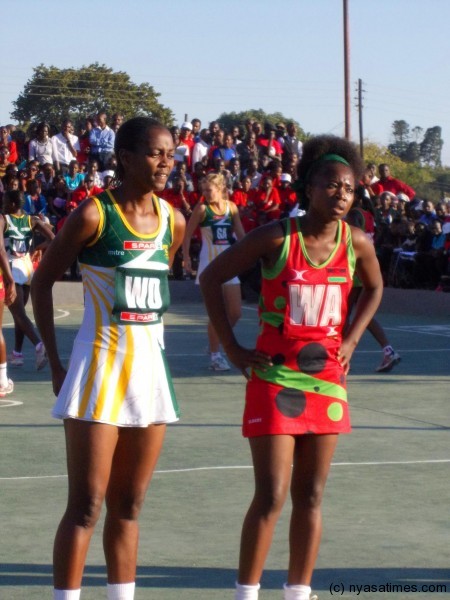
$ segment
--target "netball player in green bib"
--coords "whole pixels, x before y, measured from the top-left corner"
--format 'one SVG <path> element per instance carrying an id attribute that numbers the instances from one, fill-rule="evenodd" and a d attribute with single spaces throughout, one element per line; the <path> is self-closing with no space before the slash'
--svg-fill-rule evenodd
<path id="1" fill-rule="evenodd" d="M 228 199 L 225 178 L 221 173 L 210 173 L 202 180 L 201 185 L 203 200 L 196 205 L 187 225 L 185 238 L 183 242 L 183 255 L 186 272 L 191 272 L 191 263 L 189 252 L 191 238 L 196 228 L 200 227 L 202 242 L 199 259 L 196 283 L 199 284 L 199 277 L 208 264 L 237 240 L 242 239 L 245 234 L 236 205 Z M 241 315 L 241 291 L 239 278 L 235 277 L 223 283 L 222 291 L 226 306 L 229 321 L 234 327 Z M 212 324 L 208 322 L 207 330 L 211 360 L 209 368 L 214 371 L 230 371 L 230 366 L 220 351 L 220 341 Z"/>
<path id="2" fill-rule="evenodd" d="M 164 353 L 162 314 L 169 304 L 168 273 L 175 254 L 183 239 L 185 224 L 183 216 L 156 195 L 164 189 L 175 160 L 171 133 L 155 120 L 141 117 L 128 120 L 119 128 L 115 142 L 118 186 L 82 203 L 70 216 L 45 255 L 32 286 L 36 320 L 46 346 L 52 373 L 54 393 L 58 395 L 52 415 L 64 420 L 66 440 L 69 486 L 68 505 L 57 532 L 54 547 L 54 600 L 75 600 L 79 598 L 82 576 L 89 543 L 104 500 L 107 507 L 103 536 L 108 579 L 107 596 L 109 600 L 134 598 L 135 579 L 138 543 L 138 515 L 161 449 L 167 424 L 178 419 L 178 410 Z M 79 261 L 83 280 L 85 303 L 84 319 L 76 338 L 67 374 L 58 354 L 54 324 L 51 288 L 77 257 Z"/>
<path id="3" fill-rule="evenodd" d="M 204 298 L 211 321 L 229 358 L 248 377 L 243 422 L 243 435 L 249 439 L 255 473 L 255 494 L 243 524 L 238 577 L 236 587 L 235 600 L 257 600 L 261 574 L 270 546 L 275 525 L 289 491 L 293 500 L 289 539 L 290 556 L 287 582 L 284 587 L 284 600 L 310 600 L 310 583 L 319 548 L 321 533 L 321 501 L 338 435 L 351 430 L 346 390 L 346 377 L 353 351 L 380 302 L 383 285 L 374 247 L 360 229 L 351 227 L 343 221 L 353 202 L 355 185 L 363 169 L 356 147 L 348 141 L 332 136 L 320 136 L 306 142 L 298 168 L 299 196 L 306 215 L 272 223 L 254 230 L 214 260 L 205 270 L 200 279 Z M 228 319 L 221 288 L 224 282 L 252 267 L 259 259 L 262 264 L 262 286 L 259 306 L 260 332 L 255 349 L 244 348 L 237 342 Z M 362 282 L 363 287 L 352 323 L 343 336 L 348 300 L 355 270 Z"/>

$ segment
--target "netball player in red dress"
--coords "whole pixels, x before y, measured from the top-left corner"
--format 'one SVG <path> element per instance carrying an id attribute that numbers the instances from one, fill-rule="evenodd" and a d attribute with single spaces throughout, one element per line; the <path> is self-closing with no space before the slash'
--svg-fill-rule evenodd
<path id="1" fill-rule="evenodd" d="M 214 260 L 201 276 L 202 291 L 209 316 L 231 361 L 248 378 L 242 434 L 249 438 L 255 477 L 255 494 L 244 521 L 241 540 L 239 568 L 235 600 L 253 600 L 258 597 L 259 583 L 271 542 L 274 528 L 289 490 L 292 498 L 288 579 L 284 587 L 284 600 L 310 600 L 310 583 L 321 539 L 321 500 L 339 433 L 350 432 L 350 423 L 346 392 L 346 377 L 354 349 L 379 305 L 382 293 L 382 279 L 373 246 L 361 230 L 351 227 L 343 221 L 353 202 L 355 185 L 363 171 L 357 148 L 348 141 L 332 136 L 319 136 L 307 142 L 298 168 L 299 196 L 306 215 L 271 223 L 252 232 Z M 261 330 L 255 349 L 246 349 L 239 344 L 228 321 L 220 286 L 226 281 L 252 267 L 259 259 L 262 265 L 262 286 L 259 309 Z M 342 337 L 347 310 L 347 301 L 355 271 L 363 283 L 363 288 L 351 326 Z"/>

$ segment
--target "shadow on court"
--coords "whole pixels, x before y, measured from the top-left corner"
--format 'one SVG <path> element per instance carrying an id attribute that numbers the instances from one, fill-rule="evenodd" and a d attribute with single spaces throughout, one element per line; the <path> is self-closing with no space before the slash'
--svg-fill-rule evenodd
<path id="1" fill-rule="evenodd" d="M 329 591 L 330 585 L 343 586 L 345 590 L 349 590 L 351 585 L 402 586 L 411 585 L 444 586 L 450 592 L 450 569 L 423 569 L 411 567 L 402 568 L 370 568 L 316 569 L 313 581 L 314 589 Z M 137 587 L 142 588 L 154 588 L 230 590 L 233 586 L 236 574 L 235 569 L 167 566 L 138 566 Z M 0 586 L 52 586 L 52 568 L 50 564 L 45 565 L 19 564 L 1 564 L 0 573 Z M 273 569 L 265 571 L 261 583 L 262 589 L 279 590 L 285 581 L 286 571 Z M 83 584 L 93 588 L 105 586 L 105 568 L 98 566 L 86 566 Z"/>

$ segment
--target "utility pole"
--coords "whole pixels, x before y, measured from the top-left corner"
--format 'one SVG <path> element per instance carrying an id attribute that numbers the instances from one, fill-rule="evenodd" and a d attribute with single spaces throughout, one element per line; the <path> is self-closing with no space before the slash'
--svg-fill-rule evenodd
<path id="1" fill-rule="evenodd" d="M 343 13 L 344 35 L 344 76 L 345 98 L 345 138 L 349 141 L 351 137 L 350 118 L 351 109 L 350 108 L 350 70 L 349 66 L 350 60 L 349 37 L 348 8 L 348 0 L 343 0 Z"/>
<path id="2" fill-rule="evenodd" d="M 362 81 L 359 77 L 358 82 L 358 103 L 359 125 L 359 135 L 360 155 L 363 159 L 364 155 L 363 129 L 363 124 L 362 107 L 363 109 L 362 100 Z"/>

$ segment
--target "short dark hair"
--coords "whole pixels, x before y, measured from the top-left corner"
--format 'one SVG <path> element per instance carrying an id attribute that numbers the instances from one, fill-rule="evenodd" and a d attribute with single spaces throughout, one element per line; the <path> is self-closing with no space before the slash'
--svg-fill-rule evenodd
<path id="1" fill-rule="evenodd" d="M 9 190 L 4 193 L 3 200 L 3 206 L 5 206 L 6 201 L 8 201 L 16 206 L 20 208 L 23 206 L 24 202 L 24 198 L 23 193 L 19 190 Z"/>
<path id="2" fill-rule="evenodd" d="M 121 181 L 125 173 L 119 154 L 120 150 L 124 149 L 135 153 L 145 142 L 145 137 L 146 133 L 149 129 L 156 128 L 165 129 L 170 135 L 170 132 L 162 123 L 155 119 L 148 117 L 136 117 L 128 120 L 123 123 L 118 130 L 115 137 L 114 151 L 117 159 L 116 177 Z"/>

